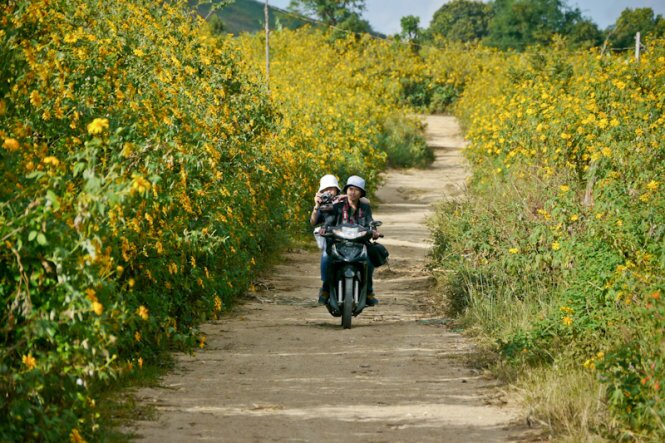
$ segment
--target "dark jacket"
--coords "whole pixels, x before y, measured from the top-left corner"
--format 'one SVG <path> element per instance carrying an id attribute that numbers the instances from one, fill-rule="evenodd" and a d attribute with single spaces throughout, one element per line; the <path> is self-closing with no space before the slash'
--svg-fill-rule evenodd
<path id="1" fill-rule="evenodd" d="M 325 217 L 324 226 L 336 226 L 344 223 L 357 224 L 366 227 L 370 227 L 370 223 L 373 221 L 371 208 L 369 204 L 361 202 L 358 203 L 358 209 L 354 212 L 346 200 L 344 200 L 334 204 L 331 213 Z"/>

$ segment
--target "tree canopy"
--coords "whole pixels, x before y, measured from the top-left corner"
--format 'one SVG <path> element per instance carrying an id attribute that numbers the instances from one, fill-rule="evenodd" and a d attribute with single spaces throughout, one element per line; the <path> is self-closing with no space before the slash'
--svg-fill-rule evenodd
<path id="1" fill-rule="evenodd" d="M 401 26 L 401 37 L 407 40 L 413 41 L 418 39 L 420 35 L 420 27 L 419 29 L 420 18 L 416 16 L 410 15 L 401 18 L 400 22 Z"/>
<path id="2" fill-rule="evenodd" d="M 650 33 L 660 36 L 665 35 L 665 19 L 660 15 L 655 15 L 651 8 L 638 8 L 634 9 L 626 8 L 622 12 L 616 23 L 612 29 L 610 29 L 608 38 L 612 46 L 616 48 L 628 48 L 635 45 L 635 36 L 638 31 L 643 35 Z"/>
<path id="3" fill-rule="evenodd" d="M 445 4 L 434 13 L 430 26 L 429 31 L 431 35 L 441 35 L 450 40 L 461 41 L 465 42 L 470 41 L 479 40 L 487 36 L 489 31 L 489 22 L 492 15 L 492 5 L 484 3 L 478 0 L 454 0 Z"/>
<path id="4" fill-rule="evenodd" d="M 577 8 L 570 8 L 564 0 L 496 0 L 493 4 L 493 16 L 489 23 L 489 34 L 486 40 L 487 44 L 503 49 L 513 49 L 522 50 L 531 45 L 546 45 L 551 42 L 553 37 L 558 34 L 567 37 L 570 45 L 574 47 L 594 45 L 600 43 L 600 32 L 595 24 L 582 16 L 581 11 Z"/>
<path id="5" fill-rule="evenodd" d="M 365 10 L 365 0 L 292 0 L 288 9 L 307 15 L 315 17 L 327 25 L 337 27 L 344 31 L 357 32 L 372 32 L 372 28 L 367 20 L 362 19 L 361 12 Z"/>

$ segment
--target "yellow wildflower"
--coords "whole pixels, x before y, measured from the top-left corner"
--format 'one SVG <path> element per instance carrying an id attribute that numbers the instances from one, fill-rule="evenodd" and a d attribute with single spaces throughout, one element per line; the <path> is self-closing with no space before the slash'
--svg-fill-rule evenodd
<path id="1" fill-rule="evenodd" d="M 96 293 L 94 289 L 90 288 L 89 288 L 84 292 L 86 292 L 86 296 L 89 300 L 93 302 L 97 301 Z"/>
<path id="2" fill-rule="evenodd" d="M 149 316 L 149 312 L 147 308 L 145 306 L 141 305 L 137 310 L 137 314 L 144 320 L 148 320 Z"/>
<path id="3" fill-rule="evenodd" d="M 151 188 L 151 182 L 139 175 L 134 175 L 131 187 L 132 193 L 136 192 L 143 193 Z"/>
<path id="4" fill-rule="evenodd" d="M 75 34 L 67 34 L 66 36 L 65 34 L 64 41 L 66 43 L 76 43 L 78 40 L 78 36 Z"/>
<path id="5" fill-rule="evenodd" d="M 124 143 L 123 146 L 123 148 L 121 152 L 121 155 L 126 158 L 130 156 L 131 156 L 132 152 L 133 145 L 130 143 Z"/>
<path id="6" fill-rule="evenodd" d="M 509 253 L 513 254 L 517 254 L 519 253 L 519 249 L 517 248 L 510 248 L 509 251 Z"/>
<path id="7" fill-rule="evenodd" d="M 658 189 L 659 183 L 658 181 L 652 180 L 646 185 L 646 186 L 648 190 L 652 191 L 656 191 Z"/>
<path id="8" fill-rule="evenodd" d="M 97 301 L 94 301 L 92 304 L 92 308 L 96 315 L 101 315 L 103 311 L 103 305 Z"/>
<path id="9" fill-rule="evenodd" d="M 86 441 L 81 435 L 77 428 L 75 428 L 71 431 L 70 435 L 70 439 L 71 443 L 86 443 Z"/>
<path id="10" fill-rule="evenodd" d="M 559 242 L 553 242 L 551 245 L 551 249 L 555 251 L 559 250 L 560 248 L 561 247 Z"/>
<path id="11" fill-rule="evenodd" d="M 140 342 L 142 337 L 140 331 L 136 331 L 134 335 L 134 336 L 136 342 Z"/>
<path id="12" fill-rule="evenodd" d="M 564 193 L 569 191 L 570 189 L 571 188 L 567 185 L 561 185 L 560 188 L 561 192 L 565 192 Z"/>
<path id="13" fill-rule="evenodd" d="M 41 161 L 45 164 L 51 164 L 54 166 L 58 166 L 60 163 L 58 159 L 56 157 L 52 156 L 47 156 Z"/>
<path id="14" fill-rule="evenodd" d="M 36 359 L 30 354 L 22 356 L 22 360 L 23 364 L 27 367 L 28 370 L 33 370 L 36 366 Z"/>
<path id="15" fill-rule="evenodd" d="M 142 368 L 143 364 L 143 360 L 142 357 L 139 357 L 138 362 L 139 368 Z"/>
<path id="16" fill-rule="evenodd" d="M 88 134 L 94 135 L 102 133 L 104 130 L 109 128 L 109 123 L 108 119 L 102 118 L 95 118 L 92 122 L 87 125 Z"/>
<path id="17" fill-rule="evenodd" d="M 30 95 L 30 102 L 33 106 L 38 107 L 41 105 L 42 101 L 41 102 L 41 97 L 38 91 L 32 91 Z"/>
<path id="18" fill-rule="evenodd" d="M 19 142 L 16 139 L 12 138 L 6 138 L 3 143 L 3 148 L 10 152 L 18 150 L 20 146 Z"/>
<path id="19" fill-rule="evenodd" d="M 564 325 L 568 326 L 572 325 L 573 321 L 572 317 L 568 316 L 564 316 L 566 317 L 563 317 L 562 322 Z"/>

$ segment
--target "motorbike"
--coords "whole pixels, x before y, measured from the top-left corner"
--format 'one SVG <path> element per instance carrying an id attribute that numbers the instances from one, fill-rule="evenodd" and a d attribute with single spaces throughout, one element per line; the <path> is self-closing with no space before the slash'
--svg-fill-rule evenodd
<path id="1" fill-rule="evenodd" d="M 343 224 L 329 228 L 322 236 L 331 239 L 329 253 L 331 264 L 330 271 L 334 277 L 330 279 L 329 296 L 326 306 L 330 314 L 336 317 L 341 317 L 341 324 L 344 329 L 351 328 L 352 318 L 360 314 L 366 306 L 368 267 L 369 260 L 367 248 L 367 243 L 372 237 L 372 232 L 383 223 L 374 220 L 369 227 L 349 224 Z"/>

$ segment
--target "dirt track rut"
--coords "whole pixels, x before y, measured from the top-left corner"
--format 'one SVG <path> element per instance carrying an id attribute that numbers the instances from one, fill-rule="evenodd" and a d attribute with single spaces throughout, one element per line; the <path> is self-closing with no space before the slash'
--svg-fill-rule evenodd
<path id="1" fill-rule="evenodd" d="M 355 318 L 351 330 L 341 330 L 338 320 L 315 302 L 319 280 L 319 254 L 307 251 L 291 251 L 265 282 L 233 314 L 202 327 L 207 336 L 207 347 L 191 356 L 178 355 L 176 369 L 164 377 L 159 388 L 145 388 L 135 393 L 142 403 L 154 405 L 159 413 L 155 421 L 134 421 L 130 427 L 146 441 L 163 443 L 193 441 L 253 442 L 279 441 L 324 442 L 456 442 L 460 441 L 499 442 L 521 439 L 522 427 L 514 424 L 520 417 L 517 411 L 497 404 L 497 383 L 465 365 L 466 357 L 473 350 L 468 340 L 445 327 L 446 319 L 432 318 L 420 303 L 431 286 L 431 279 L 424 268 L 430 243 L 425 221 L 435 201 L 460 195 L 466 175 L 461 153 L 464 142 L 457 123 L 452 117 L 427 116 L 429 144 L 435 149 L 436 162 L 425 170 L 389 171 L 377 198 L 382 202 L 375 211 L 375 218 L 383 221 L 384 242 L 391 252 L 390 266 L 377 269 L 375 287 L 381 303 Z"/>

